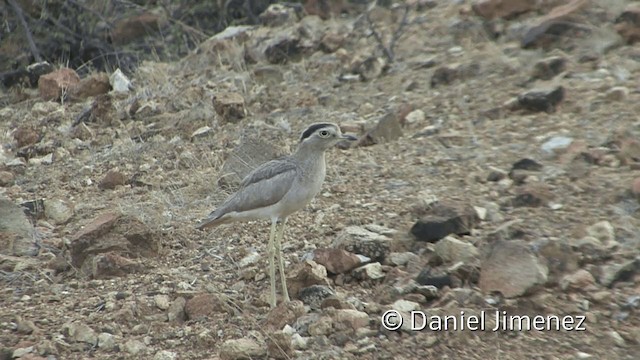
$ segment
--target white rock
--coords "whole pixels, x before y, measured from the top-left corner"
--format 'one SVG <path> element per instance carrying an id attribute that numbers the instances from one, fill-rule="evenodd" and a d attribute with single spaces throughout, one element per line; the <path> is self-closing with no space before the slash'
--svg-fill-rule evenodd
<path id="1" fill-rule="evenodd" d="M 124 350 L 128 353 L 132 355 L 137 355 L 143 353 L 146 349 L 146 345 L 142 342 L 138 340 L 132 339 L 127 341 L 124 345 Z"/>
<path id="2" fill-rule="evenodd" d="M 302 337 L 300 334 L 296 333 L 291 336 L 291 343 L 292 347 L 296 350 L 304 350 L 308 348 L 308 342 L 310 338 L 308 337 Z"/>
<path id="3" fill-rule="evenodd" d="M 115 349 L 116 345 L 115 337 L 114 335 L 109 333 L 103 332 L 98 335 L 98 347 L 106 351 L 110 351 L 114 349 Z"/>
<path id="4" fill-rule="evenodd" d="M 59 225 L 67 223 L 74 215 L 74 207 L 72 203 L 68 201 L 60 199 L 45 200 L 45 216 L 53 222 L 54 224 Z"/>
<path id="5" fill-rule="evenodd" d="M 124 74 L 119 68 L 109 78 L 110 83 L 114 92 L 129 92 L 131 88 L 131 82 Z"/>
<path id="6" fill-rule="evenodd" d="M 163 310 L 167 310 L 170 306 L 170 300 L 168 295 L 163 294 L 159 294 L 154 296 L 154 300 L 155 304 L 159 309 Z"/>
<path id="7" fill-rule="evenodd" d="M 608 333 L 616 345 L 620 347 L 624 347 L 625 345 L 625 341 L 619 333 L 614 330 L 612 330 Z"/>
<path id="8" fill-rule="evenodd" d="M 446 262 L 471 262 L 479 256 L 479 250 L 472 244 L 458 239 L 452 236 L 447 236 L 436 243 L 434 247 L 434 251 L 436 255 Z"/>
<path id="9" fill-rule="evenodd" d="M 177 353 L 166 350 L 162 350 L 160 351 L 159 351 L 155 354 L 153 359 L 156 360 L 173 360 L 177 359 Z"/>
<path id="10" fill-rule="evenodd" d="M 238 265 L 240 268 L 244 268 L 255 264 L 261 259 L 261 255 L 260 254 L 256 252 L 252 252 L 244 257 L 238 261 Z"/>
<path id="11" fill-rule="evenodd" d="M 545 152 L 551 154 L 557 151 L 565 149 L 570 146 L 574 139 L 570 137 L 560 136 L 554 136 L 541 145 L 541 149 Z"/>
<path id="12" fill-rule="evenodd" d="M 615 238 L 615 230 L 609 221 L 602 221 L 590 226 L 586 229 L 587 235 L 597 239 L 604 245 L 609 248 L 618 245 L 618 243 Z"/>
<path id="13" fill-rule="evenodd" d="M 233 339 L 225 341 L 220 347 L 219 354 L 220 358 L 224 360 L 246 359 L 261 358 L 266 355 L 266 347 L 258 344 L 255 340 L 247 338 L 243 338 L 239 339 Z"/>
<path id="14" fill-rule="evenodd" d="M 415 302 L 402 299 L 395 301 L 390 307 L 390 309 L 409 313 L 412 311 L 416 311 L 416 310 L 420 309 L 420 305 L 416 302 Z"/>
<path id="15" fill-rule="evenodd" d="M 362 279 L 376 280 L 385 277 L 385 275 L 383 271 L 382 266 L 379 262 L 374 262 L 376 263 L 371 263 L 357 268 L 353 270 L 354 274 Z"/>
<path id="16" fill-rule="evenodd" d="M 480 220 L 484 221 L 486 219 L 488 210 L 486 208 L 477 206 L 473 206 L 474 210 L 475 210 L 476 214 Z"/>
<path id="17" fill-rule="evenodd" d="M 407 115 L 405 119 L 407 123 L 412 124 L 424 122 L 426 118 L 424 111 L 420 109 L 418 109 L 413 111 L 408 114 Z"/>
<path id="18" fill-rule="evenodd" d="M 17 348 L 13 351 L 12 356 L 14 358 L 20 358 L 27 354 L 32 353 L 34 349 L 33 345 L 28 347 L 22 348 Z"/>

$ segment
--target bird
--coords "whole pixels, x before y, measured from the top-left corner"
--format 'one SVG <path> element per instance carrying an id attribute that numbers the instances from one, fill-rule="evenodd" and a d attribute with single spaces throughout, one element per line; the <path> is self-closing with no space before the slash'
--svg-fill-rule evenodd
<path id="1" fill-rule="evenodd" d="M 271 219 L 270 235 L 267 249 L 269 261 L 270 291 L 269 305 L 273 309 L 276 305 L 276 285 L 274 257 L 277 256 L 284 303 L 289 301 L 281 244 L 287 219 L 291 214 L 304 208 L 321 190 L 326 174 L 325 152 L 341 141 L 356 141 L 356 137 L 342 133 L 340 128 L 336 123 L 322 122 L 309 125 L 301 134 L 296 149 L 292 154 L 263 163 L 248 174 L 241 182 L 238 191 L 229 196 L 223 203 L 197 224 L 196 228 L 202 230 L 227 223 L 263 219 Z"/>

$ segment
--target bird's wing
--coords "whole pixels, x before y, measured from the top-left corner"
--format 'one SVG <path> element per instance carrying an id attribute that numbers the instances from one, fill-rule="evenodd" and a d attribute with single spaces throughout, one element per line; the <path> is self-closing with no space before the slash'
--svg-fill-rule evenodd
<path id="1" fill-rule="evenodd" d="M 289 190 L 295 179 L 298 169 L 295 163 L 286 159 L 281 159 L 277 160 L 273 160 L 263 164 L 255 169 L 244 178 L 238 191 L 230 197 L 196 227 L 201 228 L 217 225 L 216 221 L 226 214 L 232 212 L 240 212 L 269 206 L 274 204 L 281 200 Z"/>

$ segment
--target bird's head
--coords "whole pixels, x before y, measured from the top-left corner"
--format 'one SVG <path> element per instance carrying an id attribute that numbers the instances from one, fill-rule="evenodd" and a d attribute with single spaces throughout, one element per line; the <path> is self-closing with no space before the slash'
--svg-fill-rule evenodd
<path id="1" fill-rule="evenodd" d="M 354 141 L 358 139 L 353 136 L 342 134 L 339 126 L 333 123 L 316 123 L 311 125 L 305 130 L 302 132 L 299 143 L 299 146 L 307 146 L 325 150 L 330 148 L 343 140 Z"/>

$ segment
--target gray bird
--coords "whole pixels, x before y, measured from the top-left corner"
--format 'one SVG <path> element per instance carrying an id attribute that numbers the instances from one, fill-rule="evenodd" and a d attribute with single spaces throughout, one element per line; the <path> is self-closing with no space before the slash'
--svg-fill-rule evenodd
<path id="1" fill-rule="evenodd" d="M 271 292 L 270 303 L 272 308 L 276 306 L 276 286 L 274 257 L 277 253 L 284 302 L 290 301 L 287 289 L 281 247 L 287 216 L 305 207 L 320 191 L 326 175 L 325 151 L 344 140 L 355 141 L 355 137 L 342 134 L 340 128 L 335 123 L 314 123 L 302 132 L 297 149 L 293 154 L 264 163 L 255 169 L 242 180 L 239 190 L 231 196 L 205 219 L 198 223 L 197 229 L 203 229 L 230 222 L 260 219 L 271 219 L 271 226 L 268 249 Z M 278 231 L 277 223 L 282 223 Z"/>

